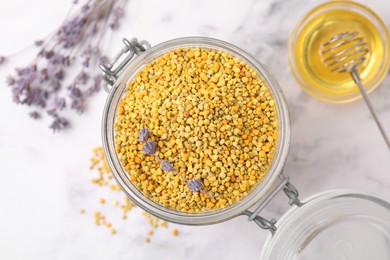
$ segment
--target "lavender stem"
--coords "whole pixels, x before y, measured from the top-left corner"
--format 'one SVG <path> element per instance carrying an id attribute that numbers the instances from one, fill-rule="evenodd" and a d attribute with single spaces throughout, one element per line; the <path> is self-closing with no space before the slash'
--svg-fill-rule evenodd
<path id="1" fill-rule="evenodd" d="M 161 164 L 161 169 L 165 171 L 170 171 L 175 173 L 176 174 L 185 181 L 186 181 L 187 185 L 186 185 L 189 190 L 195 192 L 200 192 L 212 200 L 215 200 L 213 196 L 210 195 L 202 189 L 202 185 L 200 179 L 195 179 L 189 180 L 186 178 L 181 174 L 174 169 L 170 163 L 166 160 L 161 160 L 156 154 L 156 149 L 154 141 L 148 141 L 148 134 L 149 132 L 147 128 L 144 128 L 137 132 L 139 138 L 137 140 L 142 143 L 146 144 L 142 147 L 142 151 L 149 155 L 151 155 L 158 160 Z"/>

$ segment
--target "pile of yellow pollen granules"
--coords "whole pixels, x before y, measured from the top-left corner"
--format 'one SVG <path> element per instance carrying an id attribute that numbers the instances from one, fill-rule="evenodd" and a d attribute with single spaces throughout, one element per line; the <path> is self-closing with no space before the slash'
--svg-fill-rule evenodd
<path id="1" fill-rule="evenodd" d="M 157 58 L 140 70 L 128 85 L 126 93 L 118 105 L 115 126 L 115 138 L 116 152 L 120 161 L 136 188 L 150 199 L 168 208 L 185 212 L 199 212 L 226 207 L 246 196 L 265 176 L 274 156 L 278 134 L 278 124 L 274 99 L 269 89 L 259 77 L 256 71 L 238 58 L 221 51 L 202 48 L 187 48 L 171 51 Z M 186 182 L 173 172 L 162 171 L 155 157 L 149 156 L 141 151 L 143 144 L 137 141 L 137 132 L 148 127 L 150 140 L 154 140 L 157 145 L 156 155 L 162 160 L 168 160 L 176 171 L 187 179 L 200 178 L 204 191 L 211 195 L 214 199 L 208 197 L 198 192 L 191 192 L 186 186 Z"/>
<path id="2" fill-rule="evenodd" d="M 118 195 L 123 195 L 121 199 L 114 199 L 109 203 L 110 199 L 101 197 L 99 198 L 98 203 L 99 207 L 95 206 L 95 210 L 89 209 L 90 210 L 80 209 L 80 214 L 84 215 L 87 214 L 91 215 L 93 211 L 93 214 L 94 221 L 96 226 L 104 227 L 108 229 L 110 234 L 115 235 L 117 232 L 122 233 L 126 232 L 124 227 L 126 226 L 115 221 L 117 213 L 121 213 L 123 221 L 128 219 L 128 214 L 135 209 L 135 211 L 139 211 L 136 206 L 128 197 L 123 194 L 120 188 L 115 181 L 106 160 L 105 161 L 104 152 L 102 147 L 93 148 L 93 155 L 91 159 L 91 163 L 90 168 L 97 176 L 91 179 L 91 183 L 103 188 L 106 187 Z M 146 235 L 145 242 L 151 242 L 151 237 L 156 233 L 159 228 L 167 229 L 169 224 L 165 221 L 153 216 L 146 212 L 142 212 L 142 216 L 144 216 L 149 225 L 145 226 L 150 228 L 148 228 L 145 233 Z M 170 231 L 173 236 L 177 236 L 179 232 L 175 227 Z M 115 226 L 118 226 L 123 228 L 118 230 Z M 129 219 L 132 219 L 131 215 Z"/>

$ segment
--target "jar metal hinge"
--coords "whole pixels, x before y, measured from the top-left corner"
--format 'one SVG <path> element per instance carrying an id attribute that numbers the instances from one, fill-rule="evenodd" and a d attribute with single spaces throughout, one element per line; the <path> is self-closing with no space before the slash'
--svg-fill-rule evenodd
<path id="1" fill-rule="evenodd" d="M 275 227 L 276 221 L 275 219 L 268 220 L 258 215 L 272 200 L 282 189 L 289 199 L 289 206 L 295 205 L 300 207 L 302 204 L 299 199 L 299 195 L 298 191 L 295 186 L 292 185 L 289 180 L 289 177 L 287 177 L 282 174 L 279 175 L 280 182 L 275 188 L 256 208 L 253 212 L 247 210 L 240 214 L 247 216 L 249 221 L 254 221 L 260 228 L 268 230 L 273 234 L 274 234 L 277 228 Z"/>
<path id="2" fill-rule="evenodd" d="M 135 38 L 130 41 L 123 37 L 122 41 L 125 45 L 119 53 L 115 56 L 111 62 L 106 64 L 102 64 L 99 66 L 103 73 L 103 79 L 107 84 L 103 85 L 106 92 L 110 92 L 111 89 L 117 79 L 118 76 L 123 69 L 130 61 L 135 55 L 140 55 L 152 46 L 146 41 L 139 41 Z"/>

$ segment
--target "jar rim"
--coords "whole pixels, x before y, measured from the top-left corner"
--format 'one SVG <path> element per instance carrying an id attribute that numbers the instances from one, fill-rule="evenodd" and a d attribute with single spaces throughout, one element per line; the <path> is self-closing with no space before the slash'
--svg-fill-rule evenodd
<path id="1" fill-rule="evenodd" d="M 161 43 L 149 49 L 133 60 L 127 65 L 112 88 L 107 99 L 104 109 L 102 121 L 102 132 L 103 146 L 107 162 L 115 179 L 126 195 L 132 199 L 139 207 L 155 216 L 168 221 L 181 224 L 194 225 L 202 225 L 218 223 L 232 218 L 239 215 L 246 210 L 258 202 L 270 189 L 273 184 L 282 171 L 288 152 L 290 141 L 290 123 L 287 104 L 282 91 L 276 80 L 264 65 L 251 55 L 240 48 L 224 41 L 206 37 L 185 37 L 171 40 Z M 128 83 L 136 73 L 144 66 L 167 52 L 175 49 L 184 47 L 203 48 L 221 50 L 241 59 L 257 72 L 260 78 L 265 82 L 271 93 L 276 101 L 276 105 L 279 133 L 275 155 L 264 179 L 237 203 L 237 202 L 225 208 L 205 211 L 200 213 L 189 213 L 173 210 L 165 207 L 149 199 L 136 189 L 134 185 L 130 182 L 127 174 L 119 161 L 115 152 L 115 138 L 114 125 L 116 114 L 116 106 L 125 92 Z"/>

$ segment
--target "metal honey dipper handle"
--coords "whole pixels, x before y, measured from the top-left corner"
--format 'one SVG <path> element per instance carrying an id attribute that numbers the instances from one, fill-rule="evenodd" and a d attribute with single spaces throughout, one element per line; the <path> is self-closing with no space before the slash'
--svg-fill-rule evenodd
<path id="1" fill-rule="evenodd" d="M 383 137 L 390 151 L 390 141 L 378 116 L 368 97 L 368 95 L 363 85 L 357 69 L 357 67 L 365 61 L 369 51 L 363 37 L 358 37 L 358 32 L 348 33 L 350 32 L 346 32 L 335 35 L 328 42 L 321 44 L 321 54 L 324 59 L 322 60 L 331 72 L 346 73 L 350 73 L 354 81 L 358 87 Z"/>

